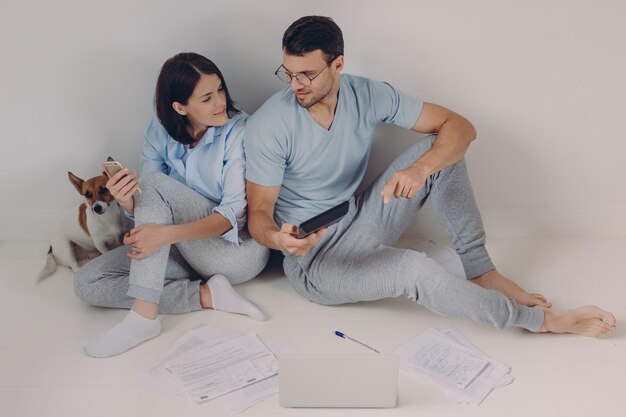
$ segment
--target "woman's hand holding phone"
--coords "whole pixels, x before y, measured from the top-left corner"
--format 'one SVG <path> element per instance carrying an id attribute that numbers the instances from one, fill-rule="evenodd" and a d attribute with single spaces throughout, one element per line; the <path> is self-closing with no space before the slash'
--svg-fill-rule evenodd
<path id="1" fill-rule="evenodd" d="M 106 184 L 108 190 L 122 208 L 127 212 L 132 214 L 134 210 L 134 200 L 133 195 L 139 191 L 139 180 L 137 177 L 137 173 L 133 171 L 131 173 L 127 168 L 123 168 L 118 162 L 115 168 L 118 168 L 116 172 L 110 172 L 114 170 L 111 165 L 111 161 L 102 165 L 103 170 L 109 179 Z"/>

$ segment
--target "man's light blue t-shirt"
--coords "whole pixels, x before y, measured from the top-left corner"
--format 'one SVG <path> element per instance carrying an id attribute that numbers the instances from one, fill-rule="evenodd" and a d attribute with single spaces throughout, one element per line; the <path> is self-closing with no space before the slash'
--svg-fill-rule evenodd
<path id="1" fill-rule="evenodd" d="M 249 181 L 264 186 L 282 185 L 276 202 L 274 217 L 279 226 L 285 223 L 298 224 L 352 197 L 365 174 L 375 127 L 379 122 L 392 123 L 407 129 L 412 128 L 421 114 L 423 102 L 413 98 L 387 84 L 361 77 L 344 74 L 341 77 L 338 101 L 333 122 L 329 130 L 324 129 L 312 117 L 307 110 L 301 107 L 289 87 L 277 93 L 265 102 L 261 108 L 249 118 L 244 140 L 246 159 L 246 177 Z"/>
<path id="2" fill-rule="evenodd" d="M 223 238 L 238 245 L 242 244 L 237 232 L 242 229 L 246 221 L 246 200 L 245 196 L 243 138 L 247 117 L 245 113 L 239 113 L 230 119 L 224 126 L 210 127 L 190 154 L 184 145 L 172 138 L 156 117 L 151 120 L 146 130 L 144 143 L 141 156 L 141 175 L 151 172 L 161 172 L 173 178 L 217 204 L 212 212 L 222 214 L 231 224 L 233 228 L 223 234 Z"/>

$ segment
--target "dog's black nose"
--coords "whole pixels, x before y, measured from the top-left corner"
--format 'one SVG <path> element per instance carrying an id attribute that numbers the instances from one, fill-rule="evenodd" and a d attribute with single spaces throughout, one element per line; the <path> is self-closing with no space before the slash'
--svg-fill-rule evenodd
<path id="1" fill-rule="evenodd" d="M 101 214 L 103 210 L 103 209 L 99 204 L 95 204 L 93 208 L 94 210 L 97 214 Z"/>

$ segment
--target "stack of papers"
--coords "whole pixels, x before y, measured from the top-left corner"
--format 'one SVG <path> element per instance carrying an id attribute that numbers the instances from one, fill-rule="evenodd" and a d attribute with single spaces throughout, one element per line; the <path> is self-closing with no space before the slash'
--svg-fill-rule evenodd
<path id="1" fill-rule="evenodd" d="M 164 356 L 140 372 L 140 379 L 142 383 L 165 394 L 185 401 L 191 404 L 197 404 L 217 398 L 221 405 L 234 415 L 262 401 L 278 392 L 278 381 L 277 376 L 278 366 L 275 354 L 295 352 L 290 346 L 274 341 L 265 344 L 253 333 L 242 335 L 236 332 L 228 332 L 206 325 L 188 332 L 171 347 Z"/>
<path id="2" fill-rule="evenodd" d="M 492 390 L 512 383 L 514 379 L 510 373 L 511 369 L 508 365 L 488 357 L 473 345 L 465 335 L 455 328 L 442 329 L 430 328 L 398 348 L 395 352 L 400 358 L 400 368 L 407 373 L 437 384 L 453 402 L 476 405 L 480 404 Z"/>

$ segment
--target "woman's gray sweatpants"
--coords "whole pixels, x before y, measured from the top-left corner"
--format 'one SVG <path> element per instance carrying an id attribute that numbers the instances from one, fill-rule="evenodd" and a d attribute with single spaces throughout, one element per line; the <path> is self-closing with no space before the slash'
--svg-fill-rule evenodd
<path id="1" fill-rule="evenodd" d="M 302 257 L 286 256 L 283 265 L 286 275 L 297 292 L 313 302 L 330 305 L 378 299 L 405 295 L 436 313 L 448 316 L 462 316 L 493 324 L 498 328 L 517 326 L 538 332 L 545 317 L 541 308 L 522 306 L 498 291 L 485 289 L 468 281 L 495 268 L 485 248 L 485 233 L 474 197 L 464 161 L 459 162 L 429 177 L 424 187 L 411 199 L 394 199 L 385 206 L 380 193 L 388 179 L 397 171 L 408 167 L 430 149 L 436 136 L 431 135 L 424 138 L 397 158 L 370 187 L 351 201 L 348 214 L 337 224 L 330 227 L 318 244 Z M 456 278 L 423 254 L 412 250 L 393 247 L 429 196 L 436 216 L 446 230 L 463 264 L 467 280 Z"/>
<path id="2" fill-rule="evenodd" d="M 156 253 L 141 260 L 133 260 L 126 255 L 131 251 L 129 247 L 123 246 L 99 256 L 78 270 L 74 279 L 75 293 L 79 298 L 93 305 L 116 308 L 131 308 L 134 298 L 159 304 L 159 314 L 175 314 L 201 310 L 199 295 L 199 284 L 214 274 L 223 274 L 233 284 L 245 282 L 257 276 L 267 264 L 269 251 L 251 238 L 246 229 L 238 233 L 243 242 L 241 247 L 218 237 L 186 241 L 164 246 Z M 135 225 L 148 223 L 155 224 L 180 224 L 199 220 L 211 214 L 216 204 L 183 184 L 161 173 L 150 173 L 141 178 L 142 194 L 135 195 Z"/>

